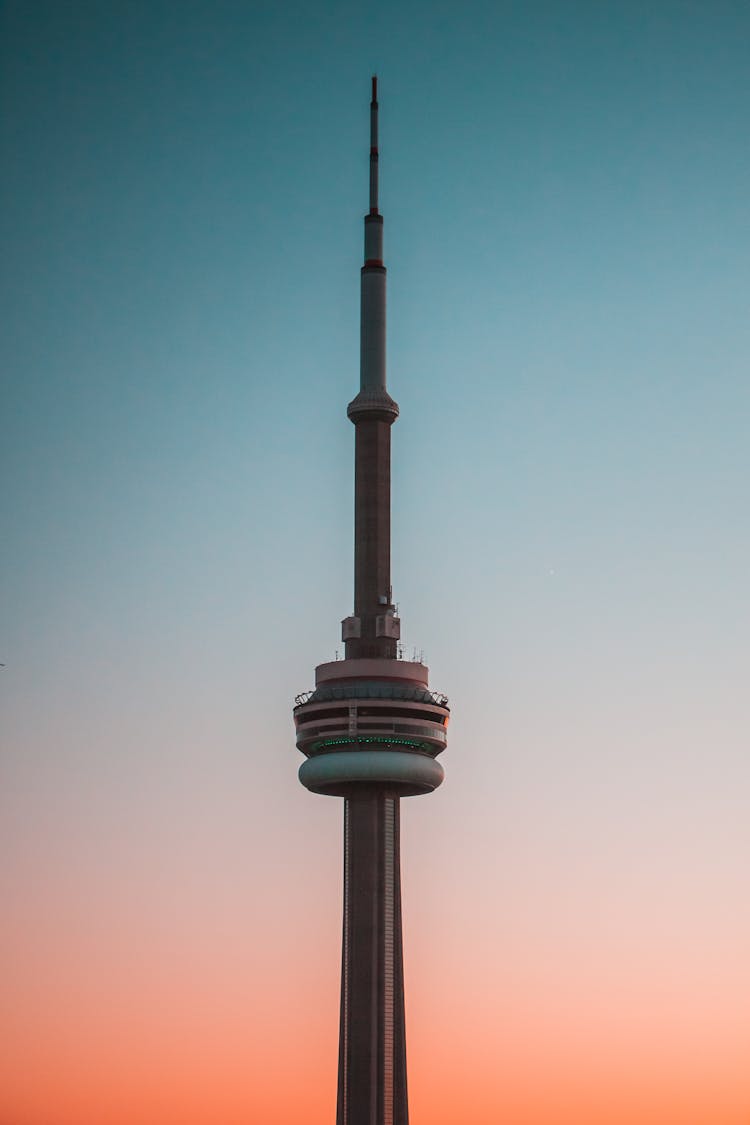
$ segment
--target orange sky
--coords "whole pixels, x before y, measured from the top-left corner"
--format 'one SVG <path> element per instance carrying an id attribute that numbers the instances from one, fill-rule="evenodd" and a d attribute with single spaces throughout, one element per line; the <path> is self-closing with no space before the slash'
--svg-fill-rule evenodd
<path id="1" fill-rule="evenodd" d="M 235 935 L 207 945 L 205 932 L 159 934 L 146 925 L 152 944 L 138 948 L 130 934 L 80 924 L 73 936 L 16 945 L 5 993 L 5 1023 L 13 1030 L 0 1059 L 0 1121 L 16 1125 L 206 1125 L 210 1122 L 330 1125 L 335 1110 L 337 949 L 316 948 L 301 935 L 281 935 L 275 950 L 245 948 Z M 628 981 L 593 966 L 572 966 L 566 976 L 559 966 L 466 959 L 458 975 L 442 975 L 436 950 L 413 948 L 406 953 L 411 1120 L 417 1125 L 452 1125 L 462 1119 L 477 1125 L 635 1125 L 746 1125 L 750 1119 L 750 1022 L 745 1011 L 704 981 L 654 979 L 654 962 Z"/>

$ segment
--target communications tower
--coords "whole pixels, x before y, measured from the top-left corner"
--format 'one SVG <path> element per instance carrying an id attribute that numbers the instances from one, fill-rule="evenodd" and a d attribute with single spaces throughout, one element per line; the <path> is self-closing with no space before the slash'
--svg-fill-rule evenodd
<path id="1" fill-rule="evenodd" d="M 361 337 L 360 390 L 346 410 L 355 427 L 355 482 L 354 613 L 341 622 L 346 658 L 317 666 L 314 691 L 296 697 L 294 711 L 297 746 L 307 758 L 298 771 L 300 780 L 311 792 L 344 797 L 344 889 L 337 1125 L 408 1125 L 401 910 L 399 831 L 401 797 L 430 793 L 443 781 L 443 770 L 436 757 L 446 746 L 449 711 L 447 697 L 428 688 L 428 669 L 422 662 L 401 660 L 399 617 L 393 600 L 390 571 L 390 430 L 400 410 L 386 390 L 386 271 L 383 261 L 383 218 L 378 209 L 378 119 L 377 78 L 372 79 L 369 213 L 364 218 L 364 264 L 361 271 Z"/>

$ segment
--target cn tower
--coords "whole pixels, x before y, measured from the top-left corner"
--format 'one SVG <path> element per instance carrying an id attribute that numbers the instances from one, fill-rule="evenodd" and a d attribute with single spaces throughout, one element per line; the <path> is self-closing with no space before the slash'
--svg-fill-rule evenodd
<path id="1" fill-rule="evenodd" d="M 373 77 L 370 113 L 370 202 L 364 221 L 364 264 L 361 271 L 361 334 L 360 389 L 346 411 L 355 428 L 354 612 L 341 623 L 346 658 L 317 666 L 314 691 L 296 697 L 294 711 L 297 746 L 307 758 L 298 771 L 301 783 L 311 792 L 344 797 L 344 889 L 337 1125 L 408 1125 L 400 874 L 400 798 L 432 792 L 444 779 L 437 757 L 447 744 L 448 698 L 429 689 L 426 665 L 400 659 L 400 622 L 393 599 L 390 570 L 390 430 L 400 411 L 386 388 L 386 271 L 383 261 L 383 219 L 378 206 L 378 116 L 377 79 Z"/>

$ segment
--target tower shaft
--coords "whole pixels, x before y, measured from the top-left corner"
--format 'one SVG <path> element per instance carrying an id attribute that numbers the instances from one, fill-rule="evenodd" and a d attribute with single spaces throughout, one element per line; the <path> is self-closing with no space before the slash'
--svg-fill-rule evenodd
<path id="1" fill-rule="evenodd" d="M 400 803 L 398 793 L 379 786 L 362 787 L 344 802 L 344 905 L 337 1125 L 408 1125 L 399 844 Z"/>
<path id="2" fill-rule="evenodd" d="M 357 421 L 355 443 L 355 539 L 354 612 L 359 621 L 360 637 L 347 643 L 346 656 L 396 658 L 396 639 L 378 633 L 378 623 L 392 607 L 390 563 L 391 421 L 366 414 Z"/>

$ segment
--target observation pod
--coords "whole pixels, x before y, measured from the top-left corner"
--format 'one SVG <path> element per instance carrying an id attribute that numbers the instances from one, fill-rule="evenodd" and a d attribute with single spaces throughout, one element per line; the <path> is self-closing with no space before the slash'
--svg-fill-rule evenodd
<path id="1" fill-rule="evenodd" d="M 316 690 L 297 697 L 294 713 L 297 746 L 308 758 L 299 769 L 300 782 L 315 793 L 347 797 L 361 784 L 382 784 L 401 797 L 430 793 L 442 783 L 444 772 L 436 757 L 446 747 L 449 713 L 447 697 L 428 689 L 428 668 L 421 663 L 387 659 L 352 659 L 323 664 L 316 669 Z"/>

